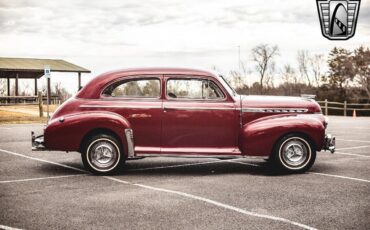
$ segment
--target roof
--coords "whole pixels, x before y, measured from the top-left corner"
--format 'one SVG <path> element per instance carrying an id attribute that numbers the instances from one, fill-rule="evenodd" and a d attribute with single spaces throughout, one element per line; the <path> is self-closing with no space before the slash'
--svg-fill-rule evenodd
<path id="1" fill-rule="evenodd" d="M 26 74 L 20 74 L 19 78 L 27 78 L 32 76 L 34 77 L 39 75 L 44 72 L 44 66 L 50 66 L 51 72 L 73 72 L 90 73 L 91 71 L 87 69 L 82 67 L 60 59 L 46 59 L 24 58 L 12 58 L 0 57 L 0 77 L 9 77 L 9 72 L 14 72 L 12 73 L 19 72 Z M 30 75 L 30 72 L 35 73 Z"/>
<path id="2" fill-rule="evenodd" d="M 155 67 L 153 68 L 147 67 L 145 68 L 132 68 L 112 71 L 104 73 L 94 78 L 88 83 L 85 86 L 78 94 L 77 97 L 84 98 L 97 98 L 100 96 L 100 92 L 105 85 L 117 79 L 118 79 L 135 75 L 180 75 L 199 76 L 203 76 L 214 77 L 218 75 L 211 71 L 195 69 L 187 68 L 167 68 Z"/>

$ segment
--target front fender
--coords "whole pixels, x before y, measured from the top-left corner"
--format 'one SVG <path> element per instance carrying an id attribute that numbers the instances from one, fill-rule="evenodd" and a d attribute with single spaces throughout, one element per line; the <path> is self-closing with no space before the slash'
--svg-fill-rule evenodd
<path id="1" fill-rule="evenodd" d="M 74 151 L 79 151 L 81 143 L 86 134 L 95 129 L 106 129 L 111 131 L 117 135 L 126 150 L 126 144 L 125 129 L 132 127 L 129 122 L 123 117 L 115 113 L 109 112 L 94 112 L 90 111 L 88 112 L 84 112 L 72 114 L 65 116 L 57 117 L 50 121 L 45 130 L 44 135 L 45 147 L 51 150 Z"/>
<path id="2" fill-rule="evenodd" d="M 243 155 L 258 156 L 270 156 L 272 153 L 273 147 L 278 140 L 285 135 L 291 133 L 300 133 L 310 138 L 318 151 L 322 150 L 325 136 L 325 129 L 324 125 L 320 119 L 314 115 L 276 115 L 278 116 L 265 117 L 246 124 L 242 128 L 239 135 L 239 147 L 242 151 Z"/>

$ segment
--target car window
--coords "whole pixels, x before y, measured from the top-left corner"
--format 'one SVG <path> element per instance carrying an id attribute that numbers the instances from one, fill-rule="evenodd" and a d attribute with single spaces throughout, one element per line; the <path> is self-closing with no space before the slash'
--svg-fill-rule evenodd
<path id="1" fill-rule="evenodd" d="M 206 79 L 169 79 L 167 82 L 167 97 L 169 98 L 176 99 L 174 98 L 181 99 L 223 99 L 224 95 L 218 86 L 213 82 Z"/>
<path id="2" fill-rule="evenodd" d="M 130 97 L 151 98 L 156 98 L 160 97 L 160 79 L 156 79 L 152 78 L 154 79 L 134 79 L 124 80 L 111 85 L 106 88 L 103 92 L 103 96 L 108 97 L 127 97 L 132 98 Z"/>

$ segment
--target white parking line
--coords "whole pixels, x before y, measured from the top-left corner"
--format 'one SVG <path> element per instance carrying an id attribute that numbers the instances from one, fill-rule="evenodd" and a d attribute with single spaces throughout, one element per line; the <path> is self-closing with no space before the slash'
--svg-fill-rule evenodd
<path id="1" fill-rule="evenodd" d="M 167 166 L 162 166 L 146 168 L 133 169 L 127 170 L 128 172 L 143 171 L 151 170 L 162 169 L 174 168 L 190 166 L 201 165 L 217 163 L 224 162 L 236 162 L 234 161 L 239 159 L 230 159 L 228 160 L 217 160 L 202 162 L 192 163 L 182 164 Z M 242 164 L 254 166 L 258 166 L 260 165 L 249 163 L 242 163 Z"/>
<path id="2" fill-rule="evenodd" d="M 340 178 L 345 179 L 353 180 L 363 182 L 370 183 L 370 180 L 361 179 L 357 178 L 350 177 L 337 175 L 331 174 L 321 173 L 313 172 L 309 172 L 309 174 L 313 174 L 325 176 L 332 177 Z"/>
<path id="3" fill-rule="evenodd" d="M 297 226 L 306 229 L 317 229 L 310 226 L 300 223 L 283 218 L 270 215 L 255 213 L 256 212 L 247 211 L 243 209 L 216 201 L 206 198 L 187 193 L 178 191 L 155 187 L 136 183 L 130 183 L 130 182 L 111 177 L 104 177 L 106 178 L 120 183 L 133 185 L 152 190 L 162 192 L 173 194 L 201 201 L 210 204 L 226 209 L 234 211 L 243 214 L 260 218 L 270 219 L 271 220 L 278 221 Z"/>
<path id="4" fill-rule="evenodd" d="M 368 158 L 370 157 L 369 155 L 356 154 L 352 153 L 340 152 L 335 152 L 335 154 L 344 155 L 354 156 Z"/>
<path id="5" fill-rule="evenodd" d="M 87 174 L 74 174 L 72 175 L 57 176 L 47 177 L 32 178 L 24 179 L 10 180 L 0 181 L 0 184 L 11 183 L 23 182 L 34 181 L 40 180 L 53 179 L 63 178 L 79 176 L 85 175 Z"/>
<path id="6" fill-rule="evenodd" d="M 226 160 L 215 160 L 211 161 L 201 162 L 194 163 L 178 164 L 179 165 L 164 166 L 152 167 L 144 168 L 132 169 L 126 170 L 129 172 L 141 171 L 152 170 L 161 169 L 174 168 L 190 166 L 200 165 L 207 164 L 218 163 L 224 161 L 228 161 Z"/>
<path id="7" fill-rule="evenodd" d="M 22 154 L 17 153 L 10 151 L 2 149 L 0 149 L 1 152 L 3 152 L 25 158 L 42 162 L 48 163 L 70 169 L 82 172 L 87 173 L 87 171 L 82 169 L 66 165 L 55 162 L 50 161 L 39 158 L 29 156 Z"/>
<path id="8" fill-rule="evenodd" d="M 351 147 L 337 148 L 336 151 L 338 151 L 339 149 L 339 151 L 343 150 L 356 149 L 365 148 L 370 147 L 369 145 L 365 145 L 363 146 L 357 146 Z"/>
<path id="9" fill-rule="evenodd" d="M 294 225 L 302 228 L 311 230 L 316 229 L 307 225 L 303 224 L 283 218 L 270 215 L 262 214 L 257 213 L 248 211 L 229 205 L 205 198 L 182 192 L 171 190 L 140 184 L 133 183 L 126 181 L 121 180 L 113 177 L 106 176 L 102 178 L 105 178 L 117 182 L 125 184 L 133 185 L 148 189 L 174 194 L 202 201 L 220 207 L 241 213 L 247 215 L 262 218 L 278 221 Z M 55 162 L 44 160 L 39 158 L 31 157 L 21 154 L 1 149 L 0 151 L 14 155 L 34 160 L 52 164 L 67 168 L 74 169 L 72 170 L 87 172 L 81 169 L 62 164 Z"/>
<path id="10" fill-rule="evenodd" d="M 5 230 L 22 230 L 18 228 L 15 228 L 3 225 L 0 225 L 0 229 Z"/>
<path id="11" fill-rule="evenodd" d="M 344 141 L 355 142 L 370 143 L 370 141 L 366 140 L 354 140 L 350 139 L 352 140 L 346 139 L 336 138 L 336 140 Z"/>
<path id="12" fill-rule="evenodd" d="M 332 174 L 321 173 L 313 172 L 306 172 L 309 174 L 314 174 L 324 176 L 337 177 L 335 178 L 347 179 L 357 181 L 369 183 L 370 182 L 369 180 L 357 178 L 344 176 Z M 243 164 L 252 165 L 247 163 L 242 162 L 233 161 L 232 163 Z M 258 165 L 254 165 L 254 166 L 261 167 L 263 166 Z"/>

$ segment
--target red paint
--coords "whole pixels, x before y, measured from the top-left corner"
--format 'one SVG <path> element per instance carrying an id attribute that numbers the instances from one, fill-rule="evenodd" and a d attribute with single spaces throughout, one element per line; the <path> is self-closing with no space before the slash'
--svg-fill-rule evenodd
<path id="1" fill-rule="evenodd" d="M 64 103 L 54 114 L 45 130 L 45 146 L 52 150 L 79 151 L 84 138 L 88 133 L 97 130 L 108 130 L 116 135 L 122 143 L 123 148 L 127 154 L 127 144 L 124 129 L 131 128 L 134 134 L 135 154 L 179 154 L 194 155 L 199 154 L 269 156 L 276 141 L 284 135 L 293 132 L 299 132 L 310 138 L 316 146 L 317 150 L 321 150 L 323 145 L 325 132 L 324 117 L 320 112 L 320 107 L 316 102 L 302 98 L 259 96 L 232 96 L 215 73 L 190 69 L 154 68 L 130 69 L 105 73 L 93 79 L 74 97 Z M 205 100 L 185 100 L 167 99 L 166 94 L 166 82 L 169 77 L 174 78 L 184 77 L 201 78 L 212 80 L 222 91 L 226 96 L 224 100 L 217 101 Z M 124 78 L 141 78 L 149 75 L 161 80 L 161 96 L 156 99 L 136 99 L 108 98 L 101 95 L 102 91 L 109 85 Z M 249 108 L 298 108 L 307 109 L 306 113 L 278 113 L 240 112 Z"/>

